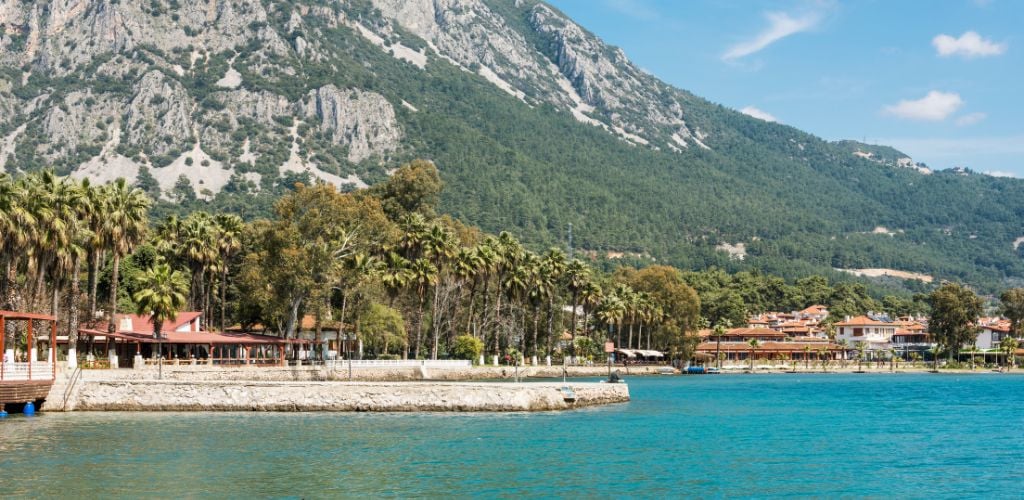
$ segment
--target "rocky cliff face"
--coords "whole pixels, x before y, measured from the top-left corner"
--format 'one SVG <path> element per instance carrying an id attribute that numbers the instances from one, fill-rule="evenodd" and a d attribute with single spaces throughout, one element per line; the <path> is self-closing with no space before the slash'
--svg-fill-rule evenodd
<path id="1" fill-rule="evenodd" d="M 358 177 L 339 178 L 344 166 L 333 165 L 334 172 L 323 171 L 313 158 L 316 152 L 306 148 L 292 156 L 293 142 L 300 142 L 299 123 L 307 136 L 324 134 L 332 146 L 344 149 L 343 159 L 352 164 L 383 160 L 398 149 L 403 135 L 391 103 L 377 92 L 323 86 L 303 96 L 285 96 L 275 91 L 283 79 L 301 77 L 302 63 L 322 59 L 319 42 L 306 40 L 324 35 L 306 26 L 306 19 L 336 18 L 336 7 L 287 9 L 288 21 L 275 24 L 272 14 L 280 17 L 287 6 L 273 2 L 226 0 L 129 2 L 113 0 L 58 0 L 35 2 L 4 0 L 0 5 L 0 61 L 4 67 L 0 96 L 0 125 L 5 144 L 0 162 L 10 172 L 54 165 L 61 172 L 107 180 L 122 176 L 134 180 L 145 166 L 167 191 L 183 175 L 201 196 L 212 196 L 207 168 L 214 162 L 222 168 L 214 185 L 222 188 L 229 179 L 273 179 L 290 168 L 343 184 L 360 184 Z M 246 76 L 263 80 L 260 87 L 247 85 Z M 304 37 L 296 34 L 306 29 L 312 32 Z"/>
<path id="2" fill-rule="evenodd" d="M 701 143 L 702 132 L 689 127 L 676 92 L 633 66 L 621 51 L 608 46 L 545 4 L 476 0 L 379 0 L 355 1 L 159 0 L 136 2 L 112 0 L 0 0 L 0 137 L 5 138 L 0 164 L 12 171 L 54 166 L 58 171 L 105 180 L 123 176 L 134 180 L 144 166 L 166 190 L 183 175 L 201 196 L 215 195 L 201 166 L 219 165 L 217 187 L 245 179 L 254 190 L 267 186 L 287 171 L 302 171 L 332 182 L 360 184 L 354 172 L 403 154 L 406 137 L 396 105 L 415 113 L 414 96 L 382 95 L 370 81 L 339 85 L 350 73 L 338 62 L 341 57 L 360 60 L 367 43 L 423 73 L 428 64 L 449 64 L 479 77 L 530 106 L 550 105 L 632 144 L 677 150 Z M 363 59 L 363 70 L 376 71 L 370 62 Z"/>

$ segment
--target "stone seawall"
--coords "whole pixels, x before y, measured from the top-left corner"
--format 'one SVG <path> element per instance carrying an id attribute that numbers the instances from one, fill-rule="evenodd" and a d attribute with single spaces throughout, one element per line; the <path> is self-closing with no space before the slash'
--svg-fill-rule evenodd
<path id="1" fill-rule="evenodd" d="M 192 366 L 188 365 L 163 367 L 163 380 L 188 382 L 213 381 L 348 381 L 349 371 L 342 362 L 335 367 L 306 366 L 298 367 Z M 484 366 L 465 368 L 376 367 L 354 367 L 352 371 L 352 381 L 369 381 L 382 382 L 435 380 L 439 381 L 512 380 L 516 375 L 515 367 L 499 366 Z M 87 370 L 82 372 L 83 380 L 152 380 L 157 378 L 156 366 L 137 370 Z M 562 366 L 519 367 L 518 374 L 519 378 L 543 378 L 560 379 L 562 375 Z M 567 367 L 567 377 L 607 377 L 608 370 L 606 366 Z M 623 377 L 658 374 L 659 366 L 642 366 L 630 367 L 628 373 L 620 366 L 614 368 Z"/>
<path id="2" fill-rule="evenodd" d="M 550 411 L 629 401 L 629 393 L 627 384 L 567 383 L 575 400 L 569 401 L 561 383 L 376 382 L 320 382 L 250 381 L 98 380 L 84 380 L 65 410 L 76 411 L 370 411 L 393 412 L 428 411 Z"/>

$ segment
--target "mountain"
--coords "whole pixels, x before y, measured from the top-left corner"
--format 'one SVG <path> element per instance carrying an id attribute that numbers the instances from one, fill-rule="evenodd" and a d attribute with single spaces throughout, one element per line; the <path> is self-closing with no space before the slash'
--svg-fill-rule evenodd
<path id="1" fill-rule="evenodd" d="M 587 255 L 621 261 L 669 262 L 684 267 L 754 268 L 791 277 L 844 269 L 883 268 L 972 283 L 987 292 L 1022 281 L 1024 270 L 1015 240 L 1023 234 L 1024 182 L 958 171 L 933 171 L 891 148 L 847 141 L 831 143 L 789 126 L 758 120 L 668 85 L 633 65 L 620 49 L 609 46 L 551 6 L 531 0 L 149 0 L 141 3 L 118 0 L 0 0 L 0 162 L 9 173 L 52 167 L 58 172 L 103 181 L 124 176 L 163 200 L 157 214 L 191 208 L 232 210 L 251 218 L 266 214 L 273 200 L 297 181 L 319 178 L 351 190 L 381 180 L 399 163 L 418 157 L 434 160 L 446 181 L 442 210 L 489 230 L 513 229 L 534 246 L 564 243 L 566 227 L 573 223 L 576 246 Z"/>

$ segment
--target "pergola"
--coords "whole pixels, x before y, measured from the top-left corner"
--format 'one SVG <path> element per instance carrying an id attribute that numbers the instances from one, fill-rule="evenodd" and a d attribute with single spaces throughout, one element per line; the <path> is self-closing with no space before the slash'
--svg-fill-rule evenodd
<path id="1" fill-rule="evenodd" d="M 9 311 L 0 311 L 0 410 L 4 403 L 21 403 L 45 398 L 55 378 L 56 366 L 56 351 L 55 347 L 57 318 L 49 315 Z M 5 345 L 7 325 L 13 321 L 26 321 L 27 354 L 26 361 L 20 362 L 14 357 L 7 354 L 9 346 Z M 34 325 L 36 321 L 49 322 L 49 360 L 40 362 L 37 358 L 37 351 L 35 347 L 35 332 Z"/>

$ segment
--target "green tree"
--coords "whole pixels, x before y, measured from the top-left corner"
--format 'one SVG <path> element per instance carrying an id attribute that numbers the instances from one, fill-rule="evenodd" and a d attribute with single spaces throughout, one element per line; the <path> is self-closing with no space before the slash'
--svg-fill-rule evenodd
<path id="1" fill-rule="evenodd" d="M 367 344 L 379 357 L 390 353 L 392 346 L 401 346 L 407 353 L 407 336 L 405 328 L 405 322 L 400 312 L 382 304 L 370 303 L 366 312 L 362 314 L 361 330 Z"/>
<path id="2" fill-rule="evenodd" d="M 443 185 L 436 167 L 432 162 L 424 160 L 415 160 L 410 163 L 402 166 L 394 172 L 386 182 L 377 185 L 369 190 L 369 194 L 378 198 L 381 202 L 384 210 L 392 220 L 399 220 L 403 215 L 416 212 L 431 218 L 434 214 L 434 210 L 437 205 Z"/>
<path id="3" fill-rule="evenodd" d="M 932 310 L 929 325 L 929 330 L 939 347 L 945 349 L 950 353 L 951 359 L 958 357 L 961 348 L 966 344 L 971 343 L 975 340 L 977 331 L 976 322 L 983 312 L 983 302 L 974 292 L 957 283 L 945 283 L 930 294 L 930 302 Z"/>
<path id="4" fill-rule="evenodd" d="M 1013 337 L 1021 337 L 1024 333 L 1024 302 L 1024 288 L 1015 288 L 1004 291 L 1000 297 L 1002 314 L 1011 322 L 1010 333 Z"/>

